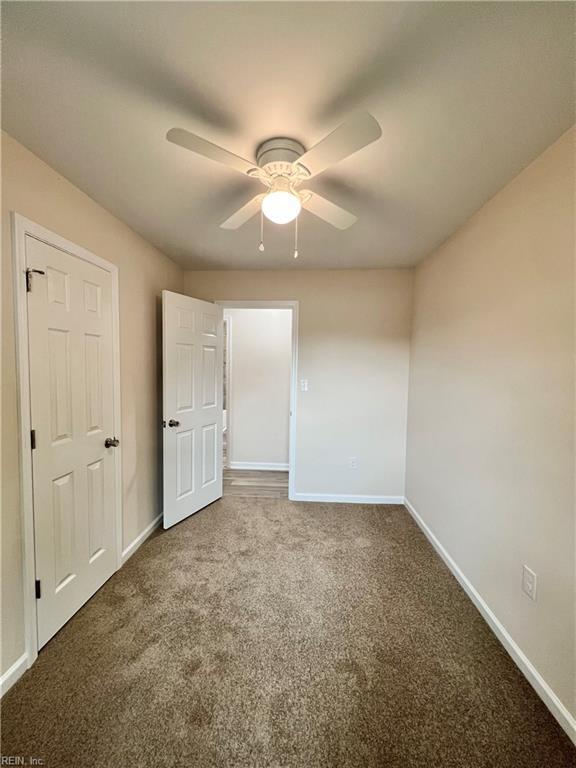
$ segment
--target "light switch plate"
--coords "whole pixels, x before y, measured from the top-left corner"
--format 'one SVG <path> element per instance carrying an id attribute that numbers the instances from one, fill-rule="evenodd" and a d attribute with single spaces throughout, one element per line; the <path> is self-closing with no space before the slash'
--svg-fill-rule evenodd
<path id="1" fill-rule="evenodd" d="M 531 600 L 536 601 L 537 585 L 537 574 L 526 565 L 523 566 L 522 585 L 522 590 Z"/>

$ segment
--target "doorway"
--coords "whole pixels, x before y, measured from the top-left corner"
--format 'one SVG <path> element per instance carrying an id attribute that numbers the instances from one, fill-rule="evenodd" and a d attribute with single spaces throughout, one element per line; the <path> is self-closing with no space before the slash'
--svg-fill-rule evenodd
<path id="1" fill-rule="evenodd" d="M 289 498 L 294 482 L 294 466 L 295 446 L 294 441 L 297 320 L 297 302 L 220 302 L 224 309 L 224 353 L 223 484 L 224 496 L 259 496 L 273 498 Z"/>

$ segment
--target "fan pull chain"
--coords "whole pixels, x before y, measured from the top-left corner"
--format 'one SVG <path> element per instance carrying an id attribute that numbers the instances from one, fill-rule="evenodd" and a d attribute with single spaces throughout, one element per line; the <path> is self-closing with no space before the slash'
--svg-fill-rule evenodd
<path id="1" fill-rule="evenodd" d="M 264 220 L 262 209 L 260 211 L 260 243 L 258 248 L 260 252 L 264 252 L 265 249 L 263 239 L 263 231 L 264 223 L 263 218 Z"/>
<path id="2" fill-rule="evenodd" d="M 295 220 L 295 239 L 294 258 L 297 259 L 299 255 L 298 248 L 298 217 L 299 219 L 298 215 Z"/>

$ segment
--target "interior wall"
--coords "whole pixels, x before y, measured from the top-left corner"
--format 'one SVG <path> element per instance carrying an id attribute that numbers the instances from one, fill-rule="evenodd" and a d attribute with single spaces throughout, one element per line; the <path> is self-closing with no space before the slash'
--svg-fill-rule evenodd
<path id="1" fill-rule="evenodd" d="M 24 617 L 22 595 L 22 531 L 20 507 L 20 478 L 17 409 L 17 394 L 10 212 L 15 211 L 119 266 L 122 423 L 123 510 L 124 516 L 123 542 L 126 548 L 159 514 L 159 393 L 160 379 L 158 335 L 158 298 L 162 289 L 181 290 L 182 269 L 4 132 L 2 138 L 2 558 L 2 674 L 24 653 Z"/>
<path id="2" fill-rule="evenodd" d="M 404 481 L 408 370 L 412 293 L 412 269 L 383 269 L 379 270 L 288 271 L 188 271 L 184 279 L 188 295 L 207 300 L 295 300 L 299 302 L 298 357 L 298 380 L 308 381 L 308 391 L 297 391 L 295 485 L 297 493 L 309 496 L 365 497 L 369 500 L 404 496 Z M 356 469 L 350 466 L 350 457 L 356 458 Z"/>
<path id="3" fill-rule="evenodd" d="M 292 334 L 291 309 L 272 309 L 228 308 L 223 313 L 229 320 L 229 389 L 228 420 L 229 429 L 228 446 L 228 456 L 230 464 L 271 464 L 282 470 L 288 466 L 291 361 L 292 357 Z"/>
<path id="4" fill-rule="evenodd" d="M 407 498 L 518 645 L 568 709 L 576 715 L 575 689 L 574 392 L 574 211 L 574 143 L 576 136 L 573 128 L 492 199 L 416 271 L 408 419 Z M 524 563 L 538 574 L 537 601 L 533 602 L 520 590 Z"/>

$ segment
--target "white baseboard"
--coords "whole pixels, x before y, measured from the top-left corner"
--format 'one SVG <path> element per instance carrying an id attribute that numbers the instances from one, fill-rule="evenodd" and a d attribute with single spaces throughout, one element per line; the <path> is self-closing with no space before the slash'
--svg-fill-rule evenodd
<path id="1" fill-rule="evenodd" d="M 122 564 L 126 562 L 147 539 L 161 523 L 162 519 L 162 515 L 160 515 L 148 525 L 133 541 L 130 545 L 124 549 L 121 556 Z"/>
<path id="2" fill-rule="evenodd" d="M 27 653 L 23 653 L 9 668 L 0 678 L 0 696 L 3 696 L 11 687 L 24 673 L 28 668 L 28 657 Z"/>
<path id="3" fill-rule="evenodd" d="M 228 466 L 230 469 L 243 470 L 278 471 L 289 471 L 289 464 L 285 463 L 245 462 L 230 462 Z"/>
<path id="4" fill-rule="evenodd" d="M 572 741 L 576 746 L 576 719 L 558 697 L 514 640 L 472 584 L 467 578 L 409 501 L 404 499 L 405 506 L 417 524 L 458 581 L 490 627 L 531 685 Z"/>
<path id="5" fill-rule="evenodd" d="M 303 493 L 297 492 L 290 496 L 290 500 L 295 501 L 327 502 L 332 503 L 365 504 L 404 504 L 404 496 L 398 496 L 360 495 L 332 494 L 310 493 Z"/>

